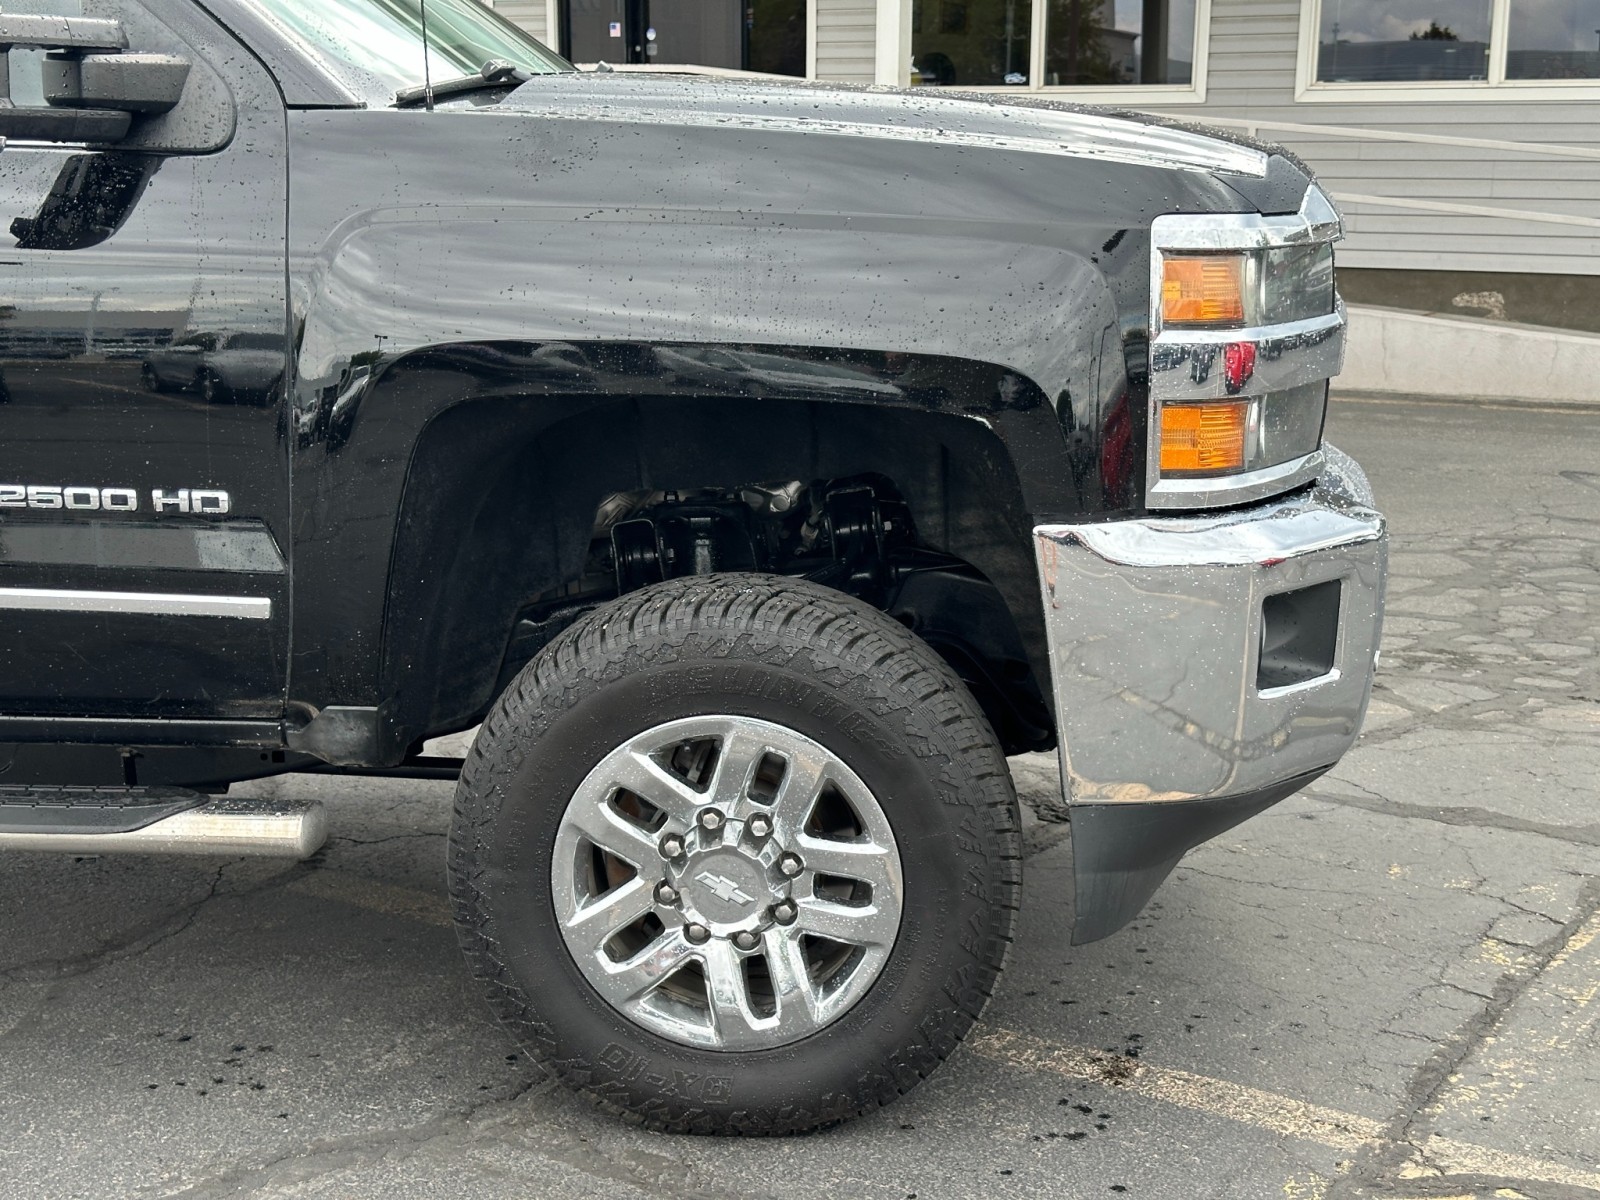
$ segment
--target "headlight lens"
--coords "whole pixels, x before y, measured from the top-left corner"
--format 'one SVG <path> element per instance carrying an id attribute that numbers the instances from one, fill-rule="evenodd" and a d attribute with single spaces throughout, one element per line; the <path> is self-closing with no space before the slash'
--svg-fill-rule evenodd
<path id="1" fill-rule="evenodd" d="M 1327 405 L 1328 380 L 1320 380 L 1296 387 L 1267 393 L 1260 400 L 1260 425 L 1250 469 L 1259 469 L 1290 461 L 1313 452 L 1321 445 Z"/>
<path id="2" fill-rule="evenodd" d="M 1211 328 L 1239 326 L 1246 322 L 1247 262 L 1243 254 L 1191 255 L 1169 257 L 1164 260 L 1161 293 L 1163 323 L 1167 325 Z"/>
<path id="3" fill-rule="evenodd" d="M 1246 459 L 1246 444 L 1251 406 L 1248 401 L 1203 404 L 1168 404 L 1161 409 L 1160 468 L 1163 475 L 1211 475 L 1232 473 L 1243 469 Z"/>
<path id="4" fill-rule="evenodd" d="M 1281 324 L 1332 313 L 1335 300 L 1332 245 L 1324 244 L 1219 254 L 1168 253 L 1163 257 L 1160 301 L 1163 327 L 1222 329 Z"/>
<path id="5" fill-rule="evenodd" d="M 1194 403 L 1165 403 L 1160 409 L 1160 473 L 1163 478 L 1217 477 L 1261 470 L 1308 455 L 1320 447 L 1326 408 L 1327 380 L 1263 394 L 1253 399 Z"/>
<path id="6" fill-rule="evenodd" d="M 1261 260 L 1261 318 L 1256 324 L 1279 324 L 1324 315 L 1334 310 L 1334 289 L 1333 247 L 1327 243 L 1311 246 L 1265 250 Z"/>

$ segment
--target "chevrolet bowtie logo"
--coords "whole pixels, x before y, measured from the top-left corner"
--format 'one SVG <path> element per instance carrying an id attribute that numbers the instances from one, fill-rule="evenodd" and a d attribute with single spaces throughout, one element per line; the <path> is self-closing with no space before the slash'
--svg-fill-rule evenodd
<path id="1" fill-rule="evenodd" d="M 736 902 L 744 906 L 752 903 L 753 898 L 738 887 L 736 883 L 726 877 L 703 871 L 695 877 L 696 881 L 704 885 L 722 902 Z"/>

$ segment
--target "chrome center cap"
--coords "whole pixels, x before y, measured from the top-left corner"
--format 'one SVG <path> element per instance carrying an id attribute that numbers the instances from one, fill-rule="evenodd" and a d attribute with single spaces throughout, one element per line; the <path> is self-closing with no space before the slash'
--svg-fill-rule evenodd
<path id="1" fill-rule="evenodd" d="M 713 935 L 724 936 L 743 930 L 754 930 L 766 923 L 767 911 L 787 890 L 776 883 L 770 866 L 755 854 L 736 846 L 718 845 L 691 852 L 677 876 L 676 885 L 682 897 L 685 916 L 707 926 Z"/>

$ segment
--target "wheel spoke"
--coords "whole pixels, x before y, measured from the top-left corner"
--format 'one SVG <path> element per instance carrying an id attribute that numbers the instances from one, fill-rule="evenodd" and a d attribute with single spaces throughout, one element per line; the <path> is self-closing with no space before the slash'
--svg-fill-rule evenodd
<path id="1" fill-rule="evenodd" d="M 872 843 L 852 843 L 802 836 L 793 845 L 810 871 L 864 882 L 872 886 L 874 899 L 880 901 L 886 893 L 899 894 L 899 881 L 896 857 L 883 847 Z"/>
<path id="2" fill-rule="evenodd" d="M 569 808 L 566 820 L 593 844 L 642 870 L 658 857 L 657 843 L 651 834 L 628 821 L 605 801 L 584 803 L 579 800 Z"/>
<path id="3" fill-rule="evenodd" d="M 872 947 L 887 947 L 893 944 L 898 928 L 898 916 L 893 912 L 875 905 L 852 907 L 814 899 L 798 899 L 799 914 L 794 927 L 801 932 L 848 944 Z"/>
<path id="4" fill-rule="evenodd" d="M 769 929 L 765 939 L 767 965 L 776 998 L 779 1029 L 787 1036 L 793 1036 L 819 1023 L 821 1002 L 811 977 L 798 936 L 784 929 Z"/>
<path id="5" fill-rule="evenodd" d="M 696 810 L 705 802 L 705 798 L 686 783 L 665 770 L 653 757 L 636 750 L 632 750 L 619 757 L 612 773 L 612 780 L 617 786 L 635 794 L 666 813 L 670 823 L 680 830 L 693 824 Z"/>
<path id="6" fill-rule="evenodd" d="M 786 838 L 797 836 L 808 820 L 827 777 L 827 763 L 822 759 L 796 750 L 787 755 L 784 775 L 772 805 L 772 812 L 777 827 Z"/>
<path id="7" fill-rule="evenodd" d="M 759 1045 L 767 1041 L 766 1033 L 773 1021 L 757 1017 L 750 1004 L 741 959 L 729 943 L 720 939 L 715 939 L 704 946 L 704 970 L 715 1029 L 720 1044 L 727 1049 Z"/>
<path id="8" fill-rule="evenodd" d="M 604 972 L 589 976 L 610 1002 L 624 1008 L 633 1008 L 689 959 L 697 956 L 698 948 L 691 946 L 683 937 L 680 931 L 673 931 L 659 938 L 632 958 L 620 964 L 606 964 Z"/>
<path id="9" fill-rule="evenodd" d="M 653 886 L 644 876 L 639 875 L 600 897 L 581 906 L 564 924 L 564 932 L 570 945 L 576 943 L 576 948 L 595 954 L 603 953 L 603 947 L 616 933 L 652 910 L 654 903 L 652 894 Z"/>
<path id="10" fill-rule="evenodd" d="M 770 746 L 767 740 L 743 728 L 734 728 L 722 737 L 716 766 L 706 802 L 714 805 L 731 817 L 739 817 L 748 803 L 747 787 L 756 766 Z"/>

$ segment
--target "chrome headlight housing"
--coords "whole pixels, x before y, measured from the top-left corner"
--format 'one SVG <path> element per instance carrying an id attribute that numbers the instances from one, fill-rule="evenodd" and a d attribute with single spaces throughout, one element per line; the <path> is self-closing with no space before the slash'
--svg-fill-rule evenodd
<path id="1" fill-rule="evenodd" d="M 1314 479 L 1319 471 L 1328 381 L 1342 366 L 1346 314 L 1334 288 L 1332 243 L 1343 234 L 1339 215 L 1321 189 L 1312 185 L 1295 215 L 1181 214 L 1158 217 L 1152 226 L 1150 405 L 1147 503 L 1150 508 L 1206 508 L 1243 503 L 1281 493 Z"/>

